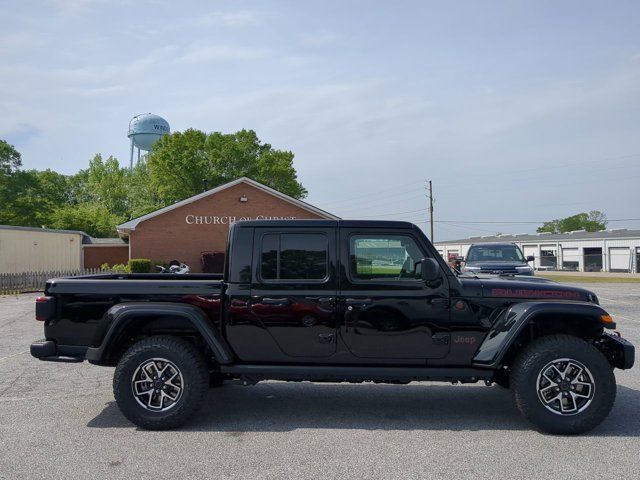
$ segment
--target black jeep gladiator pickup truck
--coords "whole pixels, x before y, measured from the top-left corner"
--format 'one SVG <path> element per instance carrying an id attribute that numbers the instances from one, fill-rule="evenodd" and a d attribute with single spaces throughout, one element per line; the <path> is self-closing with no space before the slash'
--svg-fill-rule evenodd
<path id="1" fill-rule="evenodd" d="M 224 275 L 98 275 L 48 280 L 44 296 L 36 300 L 36 319 L 44 322 L 45 340 L 31 346 L 32 355 L 42 360 L 67 362 L 87 360 L 96 365 L 115 366 L 113 385 L 115 399 L 126 418 L 146 429 L 163 429 L 181 426 L 203 403 L 207 388 L 235 380 L 249 386 L 262 380 L 408 383 L 412 381 L 483 382 L 511 388 L 517 409 L 536 427 L 549 433 L 570 434 L 585 432 L 599 424 L 611 410 L 617 392 L 613 368 L 628 369 L 634 364 L 634 346 L 612 331 L 616 325 L 592 292 L 533 277 L 464 275 L 450 269 L 418 227 L 406 222 L 296 220 L 292 221 L 242 221 L 231 226 Z"/>

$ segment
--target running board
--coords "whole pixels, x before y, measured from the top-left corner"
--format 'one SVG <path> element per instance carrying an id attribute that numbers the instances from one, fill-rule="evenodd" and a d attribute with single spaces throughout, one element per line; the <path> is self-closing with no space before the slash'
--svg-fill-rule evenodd
<path id="1" fill-rule="evenodd" d="M 242 378 L 245 384 L 256 383 L 262 380 L 311 381 L 346 382 L 362 382 L 366 381 L 385 382 L 437 381 L 451 382 L 472 383 L 482 380 L 489 381 L 493 379 L 493 371 L 485 369 L 463 368 L 379 367 L 328 366 L 274 365 L 220 365 L 220 373 Z"/>

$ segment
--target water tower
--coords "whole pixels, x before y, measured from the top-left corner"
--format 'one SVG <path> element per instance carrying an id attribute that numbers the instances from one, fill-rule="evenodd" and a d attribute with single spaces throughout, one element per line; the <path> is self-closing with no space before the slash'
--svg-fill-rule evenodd
<path id="1" fill-rule="evenodd" d="M 154 143 L 163 135 L 170 133 L 170 128 L 168 122 L 160 116 L 149 113 L 134 116 L 129 123 L 128 137 L 131 142 L 130 168 L 133 169 L 134 145 L 138 150 L 138 162 L 140 159 L 140 151 L 143 150 L 147 152 L 151 150 Z"/>

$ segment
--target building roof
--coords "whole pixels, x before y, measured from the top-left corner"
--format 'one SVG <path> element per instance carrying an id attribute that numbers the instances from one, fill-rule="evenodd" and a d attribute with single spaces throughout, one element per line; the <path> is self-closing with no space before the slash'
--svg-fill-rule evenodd
<path id="1" fill-rule="evenodd" d="M 244 183 L 277 197 L 296 206 L 329 219 L 336 219 L 340 218 L 302 201 L 289 196 L 269 187 L 247 177 L 242 177 L 238 179 L 222 185 L 168 206 L 145 215 L 129 221 L 117 226 L 117 230 L 121 233 L 126 233 L 130 231 L 135 230 L 138 224 L 144 221 L 197 201 L 239 184 Z"/>
<path id="2" fill-rule="evenodd" d="M 88 245 L 107 246 L 125 246 L 129 244 L 119 237 L 115 238 L 99 238 L 89 237 L 86 242 L 82 242 Z"/>
<path id="3" fill-rule="evenodd" d="M 12 230 L 29 231 L 50 233 L 65 234 L 75 234 L 89 237 L 85 232 L 76 230 L 70 230 L 54 229 L 34 227 L 19 226 L 5 225 L 0 225 L 0 229 L 7 230 Z"/>
<path id="4" fill-rule="evenodd" d="M 575 240 L 594 240 L 617 239 L 627 239 L 636 238 L 640 239 L 640 230 L 630 230 L 622 228 L 616 229 L 588 232 L 584 230 L 557 234 L 548 233 L 528 234 L 506 234 L 487 236 L 476 236 L 463 239 L 443 241 L 436 242 L 435 245 L 460 244 L 487 243 L 494 242 L 539 242 Z"/>
<path id="5" fill-rule="evenodd" d="M 76 230 L 54 229 L 22 226 L 0 225 L 0 230 L 9 230 L 28 231 L 42 233 L 65 234 L 80 235 L 82 238 L 82 245 L 129 245 L 120 238 L 93 238 L 83 231 Z"/>

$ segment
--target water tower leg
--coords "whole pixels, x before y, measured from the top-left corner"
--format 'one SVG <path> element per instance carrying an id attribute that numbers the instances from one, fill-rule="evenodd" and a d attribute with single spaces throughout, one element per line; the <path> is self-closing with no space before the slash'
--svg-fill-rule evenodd
<path id="1" fill-rule="evenodd" d="M 131 141 L 130 156 L 130 170 L 134 169 L 133 168 L 133 162 L 134 150 L 134 146 L 133 137 L 131 137 Z"/>
<path id="2" fill-rule="evenodd" d="M 140 161 L 140 148 L 138 148 L 137 157 L 137 163 L 141 162 Z"/>

